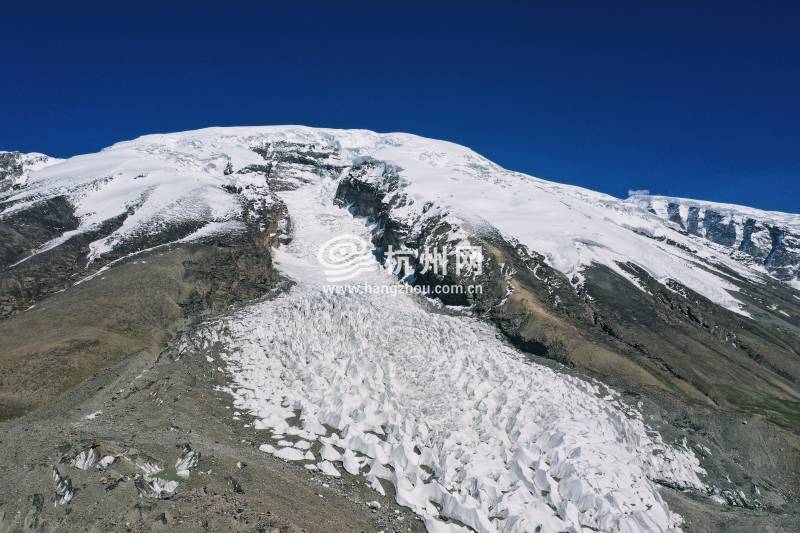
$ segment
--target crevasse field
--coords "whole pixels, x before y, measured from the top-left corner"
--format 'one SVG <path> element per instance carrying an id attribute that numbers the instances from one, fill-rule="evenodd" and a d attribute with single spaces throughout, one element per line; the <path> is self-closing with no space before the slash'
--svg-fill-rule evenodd
<path id="1" fill-rule="evenodd" d="M 699 463 L 690 450 L 666 446 L 657 434 L 647 430 L 638 412 L 621 404 L 612 390 L 538 365 L 500 340 L 493 328 L 474 319 L 452 315 L 414 295 L 330 294 L 315 252 L 329 238 L 348 233 L 367 237 L 370 229 L 331 202 L 336 183 L 323 180 L 282 195 L 294 217 L 295 239 L 277 252 L 277 264 L 297 284 L 284 296 L 252 305 L 204 330 L 208 339 L 226 346 L 225 358 L 233 383 L 229 388 L 237 407 L 257 416 L 256 426 L 265 430 L 261 450 L 288 461 L 301 461 L 329 476 L 360 475 L 381 494 L 391 485 L 398 502 L 415 510 L 431 532 L 467 531 L 465 525 L 479 532 L 582 531 L 678 531 L 681 523 L 656 492 L 655 481 L 664 480 L 678 486 L 701 488 Z M 375 268 L 350 283 L 376 285 L 398 283 L 390 275 Z"/>

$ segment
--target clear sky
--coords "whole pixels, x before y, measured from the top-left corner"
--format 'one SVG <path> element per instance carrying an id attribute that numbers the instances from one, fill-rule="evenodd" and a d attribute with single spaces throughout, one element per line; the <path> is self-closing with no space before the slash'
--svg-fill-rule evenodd
<path id="1" fill-rule="evenodd" d="M 59 157 L 95 151 L 112 143 L 145 134 L 221 125 L 300 124 L 315 126 L 409 132 L 465 144 L 507 168 L 624 197 L 629 189 L 648 189 L 655 193 L 745 204 L 767 209 L 800 212 L 800 31 L 800 2 L 596 2 L 486 3 L 336 2 L 162 2 L 81 2 L 5 4 L 0 15 L 0 149 L 45 152 Z"/>

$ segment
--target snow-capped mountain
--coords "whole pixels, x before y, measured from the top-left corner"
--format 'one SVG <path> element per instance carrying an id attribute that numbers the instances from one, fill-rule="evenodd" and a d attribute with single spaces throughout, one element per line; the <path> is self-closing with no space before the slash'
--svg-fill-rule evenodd
<path id="1" fill-rule="evenodd" d="M 297 462 L 308 475 L 355 476 L 417 514 L 430 531 L 676 531 L 713 505 L 778 509 L 787 504 L 784 461 L 765 466 L 743 459 L 756 444 L 739 436 L 746 421 L 770 435 L 770 447 L 792 442 L 784 433 L 799 430 L 795 407 L 800 404 L 800 302 L 797 242 L 800 215 L 768 213 L 741 207 L 639 195 L 627 200 L 506 170 L 463 146 L 406 134 L 277 126 L 209 129 L 143 137 L 59 162 L 16 153 L 5 167 L 14 187 L 0 188 L 0 316 L 8 323 L 48 311 L 49 303 L 140 275 L 175 278 L 145 304 L 163 298 L 165 305 L 145 315 L 202 319 L 163 348 L 164 359 L 207 363 L 225 374 L 225 383 L 213 385 L 232 397 L 236 426 L 245 412 L 258 434 L 253 445 L 266 458 Z M 345 281 L 331 279 L 321 258 L 322 249 L 343 236 L 357 245 L 359 271 Z M 14 349 L 27 373 L 55 341 Z M 479 262 L 466 271 L 458 268 L 457 248 L 479 250 Z M 444 250 L 444 270 L 430 272 L 422 261 L 429 250 Z M 409 251 L 406 272 L 388 272 L 392 252 Z"/>
<path id="2" fill-rule="evenodd" d="M 434 217 L 446 218 L 465 240 L 471 231 L 495 230 L 545 257 L 547 264 L 579 283 L 584 267 L 594 264 L 605 265 L 621 275 L 630 276 L 619 264 L 636 264 L 661 283 L 673 279 L 724 307 L 744 313 L 744 303 L 736 297 L 737 289 L 718 268 L 727 268 L 748 279 L 757 280 L 767 268 L 785 282 L 798 282 L 795 229 L 800 225 L 800 216 L 739 210 L 739 221 L 727 220 L 708 204 L 701 210 L 690 202 L 679 204 L 660 198 L 624 202 L 605 194 L 550 182 L 505 170 L 465 147 L 410 135 L 288 127 L 210 129 L 167 135 L 151 135 L 115 145 L 97 154 L 80 156 L 55 164 L 44 156 L 24 155 L 20 161 L 32 179 L 22 190 L 4 194 L 5 217 L 41 199 L 64 196 L 76 207 L 79 234 L 127 213 L 122 225 L 103 239 L 92 242 L 91 260 L 107 254 L 137 235 L 156 235 L 169 224 L 194 228 L 180 237 L 192 239 L 192 233 L 235 230 L 240 213 L 240 197 L 228 191 L 242 189 L 245 198 L 271 199 L 262 177 L 266 154 L 291 171 L 290 179 L 303 180 L 303 172 L 324 173 L 331 177 L 369 167 L 370 159 L 392 165 L 399 181 L 391 195 L 408 198 L 391 213 L 414 227 Z M 707 246 L 694 235 L 732 247 L 762 261 L 747 268 L 716 247 Z M 383 166 L 366 181 L 382 186 L 387 170 Z M 63 235 L 39 248 L 44 251 L 57 244 Z"/>

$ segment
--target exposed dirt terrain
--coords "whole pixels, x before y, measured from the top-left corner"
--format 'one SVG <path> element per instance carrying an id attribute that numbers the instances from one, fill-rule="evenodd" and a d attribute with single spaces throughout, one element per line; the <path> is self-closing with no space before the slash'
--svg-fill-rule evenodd
<path id="1" fill-rule="evenodd" d="M 79 384 L 99 370 L 139 353 L 154 356 L 171 336 L 177 326 L 196 310 L 220 308 L 239 298 L 257 296 L 268 288 L 273 276 L 267 253 L 263 263 L 236 269 L 230 265 L 244 264 L 246 258 L 233 248 L 208 245 L 185 245 L 146 255 L 121 265 L 106 274 L 97 274 L 95 278 L 57 294 L 25 311 L 0 322 L 0 418 L 7 418 L 26 411 Z M 238 276 L 246 271 L 248 276 L 240 281 Z"/>
<path id="2" fill-rule="evenodd" d="M 250 425 L 246 415 L 233 415 L 229 394 L 215 391 L 215 387 L 227 383 L 214 353 L 177 354 L 167 349 L 161 356 L 143 349 L 93 377 L 54 403 L 2 425 L 0 465 L 3 489 L 0 498 L 0 531 L 319 531 L 424 531 L 423 523 L 414 515 L 368 487 L 363 480 L 344 473 L 340 479 L 309 472 L 299 464 L 287 463 L 257 449 L 264 437 Z M 140 495 L 142 472 L 135 464 L 142 457 L 166 467 L 173 463 L 186 445 L 199 454 L 199 460 L 173 493 L 159 498 Z M 87 449 L 95 449 L 100 457 L 116 457 L 110 466 L 95 464 L 84 470 L 72 464 L 76 455 Z M 75 494 L 68 503 L 59 506 L 52 475 L 54 467 L 72 485 Z"/>

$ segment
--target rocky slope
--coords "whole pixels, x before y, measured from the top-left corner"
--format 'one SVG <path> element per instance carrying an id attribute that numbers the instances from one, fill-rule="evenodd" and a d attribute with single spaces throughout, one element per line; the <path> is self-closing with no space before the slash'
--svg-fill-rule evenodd
<path id="1" fill-rule="evenodd" d="M 303 337 L 295 312 L 313 317 L 328 296 L 309 308 L 245 302 L 299 284 L 287 297 L 313 293 L 323 269 L 313 258 L 333 231 L 362 235 L 342 220 L 368 224 L 369 252 L 359 265 L 391 264 L 391 251 L 406 250 L 410 267 L 398 277 L 447 307 L 436 312 L 472 315 L 480 335 L 487 383 L 504 374 L 500 359 L 517 369 L 517 352 L 530 358 L 514 372 L 523 376 L 552 361 L 558 372 L 602 381 L 621 392 L 621 417 L 638 417 L 667 443 L 700 460 L 699 485 L 653 470 L 642 490 L 657 482 L 670 509 L 655 495 L 646 496 L 658 504 L 635 519 L 638 528 L 659 531 L 680 523 L 667 512 L 683 515 L 686 530 L 794 529 L 798 515 L 800 451 L 800 294 L 796 289 L 798 216 L 680 200 L 637 197 L 628 201 L 507 171 L 463 147 L 408 135 L 289 127 L 211 129 L 145 137 L 51 165 L 19 154 L 7 156 L 0 198 L 0 354 L 0 402 L 13 452 L 5 484 L 25 479 L 25 462 L 58 463 L 55 450 L 25 451 L 25 420 L 47 411 L 51 399 L 79 389 L 81 405 L 97 404 L 103 373 L 138 357 L 154 370 L 177 353 L 219 359 L 222 384 L 243 379 L 238 347 L 252 346 L 250 363 L 276 365 L 292 365 L 306 353 L 321 358 L 320 374 L 336 371 L 324 366 L 324 343 Z M 426 462 L 446 491 L 472 476 L 457 498 L 433 491 L 419 468 L 414 498 L 399 475 L 414 454 L 384 458 L 360 446 L 355 427 L 385 440 L 419 438 L 415 431 L 368 426 L 363 414 L 345 411 L 363 426 L 336 427 L 343 418 L 329 418 L 340 447 L 371 458 L 371 479 L 393 480 L 388 493 L 423 517 L 429 527 L 523 530 L 531 524 L 623 530 L 626 518 L 581 496 L 605 491 L 585 477 L 590 460 L 573 465 L 582 492 L 553 473 L 562 452 L 552 451 L 538 468 L 559 486 L 557 502 L 550 489 L 526 487 L 529 507 L 484 492 L 495 483 L 460 460 L 488 446 L 481 439 L 457 452 L 448 439 L 418 442 L 440 451 L 442 460 Z M 429 318 L 425 302 L 343 298 L 332 306 L 365 327 L 343 321 L 328 339 L 338 353 L 353 342 L 352 364 L 373 385 L 389 378 L 359 357 L 372 357 L 364 345 L 372 331 L 401 333 L 389 315 L 359 314 L 358 308 L 387 306 L 416 324 L 403 334 L 431 340 L 424 331 L 450 331 L 460 319 Z M 263 414 L 269 403 L 250 404 L 242 391 L 275 388 L 277 378 L 262 368 L 257 382 L 230 391 L 259 427 L 275 429 L 275 420 Z M 81 426 L 66 439 L 86 438 L 125 457 L 147 445 L 146 434 L 100 437 Z M 372 399 L 384 386 L 403 390 L 420 384 L 402 380 L 428 377 L 422 392 L 444 388 L 456 395 L 463 382 L 444 383 L 447 373 L 421 373 L 360 391 Z M 366 410 L 405 429 L 410 414 L 386 408 L 384 400 Z M 295 397 L 302 420 L 339 407 Z M 91 515 L 83 507 L 78 522 L 69 522 L 60 504 L 47 522 L 78 529 Z M 444 250 L 447 267 L 437 274 L 424 267 L 428 250 Z M 409 361 L 419 356 L 414 347 L 392 346 L 382 360 Z M 459 268 L 458 246 L 481 252 L 468 270 Z M 581 448 L 569 436 L 581 424 L 574 420 L 563 428 L 567 455 Z M 0 501 L 10 511 L 26 515 L 25 495 Z M 512 486 L 525 486 L 527 478 L 506 460 Z M 632 454 L 636 444 L 628 429 L 615 445 Z M 190 438 L 202 440 L 217 430 L 204 421 Z M 331 453 L 327 473 L 350 469 Z M 222 317 L 220 329 L 196 321 L 209 315 Z M 455 402 L 467 406 L 475 389 L 470 384 Z M 502 436 L 520 448 L 525 431 Z M 123 411 L 136 418 L 140 405 L 128 401 Z M 505 341 L 491 340 L 485 328 L 495 328 Z M 302 380 L 280 384 L 296 392 Z M 520 396 L 518 408 L 537 410 Z M 106 397 L 103 409 L 121 413 Z M 134 485 L 137 474 L 118 472 Z M 309 431 L 290 422 L 285 430 Z M 204 458 L 212 450 L 194 444 Z M 44 417 L 42 432 L 56 421 Z M 318 462 L 302 459 L 310 472 Z M 20 161 L 39 161 L 38 170 Z"/>

